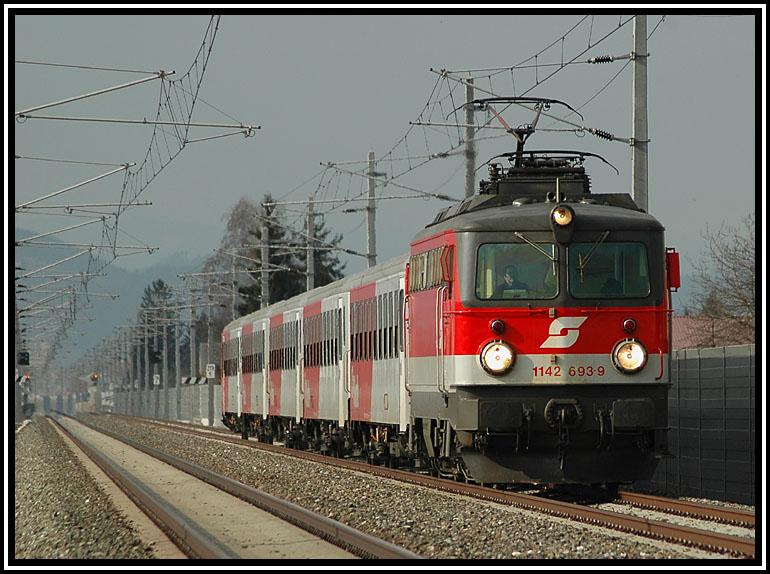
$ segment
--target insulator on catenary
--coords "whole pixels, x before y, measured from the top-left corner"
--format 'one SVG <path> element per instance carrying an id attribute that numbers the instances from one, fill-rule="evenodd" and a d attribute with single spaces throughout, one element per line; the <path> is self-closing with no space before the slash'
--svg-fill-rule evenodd
<path id="1" fill-rule="evenodd" d="M 600 129 L 590 128 L 588 131 L 592 134 L 601 139 L 614 140 L 615 138 L 614 134 Z"/>
<path id="2" fill-rule="evenodd" d="M 590 58 L 588 61 L 593 64 L 608 63 L 615 61 L 613 56 L 606 55 L 608 56 L 601 56 Z"/>

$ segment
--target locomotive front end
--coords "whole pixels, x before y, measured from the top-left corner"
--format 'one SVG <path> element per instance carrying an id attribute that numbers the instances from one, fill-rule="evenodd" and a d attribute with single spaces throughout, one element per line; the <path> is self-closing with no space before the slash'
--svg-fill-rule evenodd
<path id="1" fill-rule="evenodd" d="M 442 238 L 452 246 L 454 274 L 433 302 L 436 312 L 425 312 L 430 298 L 424 292 L 410 293 L 410 330 L 418 321 L 437 322 L 441 343 L 436 354 L 414 353 L 409 371 L 413 408 L 427 448 L 446 470 L 453 460 L 465 475 L 482 483 L 619 483 L 650 478 L 666 451 L 667 397 L 669 382 L 669 300 L 666 282 L 663 228 L 655 218 L 638 210 L 626 194 L 589 194 L 587 177 L 581 168 L 555 164 L 535 170 L 489 170 L 496 178 L 482 184 L 482 192 L 459 207 L 445 211 L 413 244 L 414 253 Z M 432 378 L 444 383 L 430 388 Z"/>

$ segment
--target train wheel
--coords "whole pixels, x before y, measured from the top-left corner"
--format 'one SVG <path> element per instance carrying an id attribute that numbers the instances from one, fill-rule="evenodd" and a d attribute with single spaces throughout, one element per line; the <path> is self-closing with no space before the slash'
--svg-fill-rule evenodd
<path id="1" fill-rule="evenodd" d="M 245 440 L 248 440 L 248 427 L 247 420 L 245 415 L 244 413 L 241 417 L 240 426 L 241 424 L 241 438 Z"/>

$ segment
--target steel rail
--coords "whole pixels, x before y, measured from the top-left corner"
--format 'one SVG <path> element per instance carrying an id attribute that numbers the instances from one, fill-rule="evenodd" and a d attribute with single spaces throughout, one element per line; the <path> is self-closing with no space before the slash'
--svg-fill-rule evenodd
<path id="1" fill-rule="evenodd" d="M 751 528 L 755 528 L 755 514 L 749 511 L 683 500 L 679 500 L 639 493 L 620 491 L 617 498 L 619 502 L 630 504 L 636 507 L 683 515 L 688 517 L 699 518 Z"/>
<path id="2" fill-rule="evenodd" d="M 418 559 L 422 557 L 408 550 L 355 529 L 351 527 L 249 486 L 209 469 L 151 447 L 139 443 L 112 431 L 96 427 L 82 420 L 77 421 L 97 432 L 102 433 L 162 461 L 215 487 L 254 505 L 325 540 L 365 558 L 388 559 Z"/>
<path id="3" fill-rule="evenodd" d="M 229 431 L 209 429 L 202 431 L 196 429 L 194 425 L 143 418 L 141 420 L 160 426 L 172 427 L 197 436 L 277 453 L 372 474 L 434 489 L 481 499 L 565 518 L 651 538 L 670 541 L 708 550 L 726 553 L 746 558 L 755 558 L 755 540 L 634 516 L 526 494 L 503 491 L 477 485 L 455 482 L 412 472 L 375 466 L 345 459 L 341 459 L 264 443 L 247 442 L 232 435 Z M 125 417 L 138 419 L 141 417 Z"/>
<path id="4" fill-rule="evenodd" d="M 165 502 L 149 489 L 142 485 L 139 481 L 92 447 L 79 439 L 60 422 L 51 417 L 47 417 L 50 423 L 59 429 L 125 493 L 174 543 L 184 553 L 191 558 L 211 559 L 238 558 L 238 555 L 208 534 L 197 525 Z"/>

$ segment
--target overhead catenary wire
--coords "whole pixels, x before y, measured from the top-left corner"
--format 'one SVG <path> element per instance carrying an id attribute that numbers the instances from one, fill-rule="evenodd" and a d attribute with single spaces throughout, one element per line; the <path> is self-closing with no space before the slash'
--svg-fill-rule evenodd
<path id="1" fill-rule="evenodd" d="M 126 162 L 120 163 L 97 162 L 77 160 L 68 160 L 57 158 L 47 158 L 30 156 L 14 155 L 14 159 L 18 159 L 38 161 L 58 163 L 100 166 L 121 167 L 127 165 Z"/>
<path id="2" fill-rule="evenodd" d="M 393 152 L 401 145 L 408 149 L 407 140 L 413 132 L 416 123 L 421 125 L 425 140 L 425 147 L 428 152 L 426 159 L 418 163 L 406 162 L 409 164 L 404 169 L 397 171 L 391 163 L 391 171 L 393 178 L 401 177 L 441 156 L 431 152 L 427 137 L 427 128 L 424 124 L 429 122 L 434 108 L 443 108 L 435 102 L 453 98 L 453 90 L 449 90 L 450 94 L 434 100 L 437 88 L 442 85 L 442 77 L 438 75 L 429 99 L 418 116 L 417 122 L 411 124 L 404 135 L 391 148 L 381 159 L 388 162 L 393 156 Z M 576 55 L 566 58 L 562 54 L 562 62 L 556 70 L 542 77 L 538 77 L 533 85 L 523 91 L 518 90 L 518 95 L 525 95 L 538 86 L 549 80 L 572 63 L 577 61 L 586 54 L 589 49 L 594 49 L 633 20 L 633 16 L 625 19 L 621 15 L 618 20 L 617 26 L 594 41 L 587 42 L 589 46 L 579 51 Z M 500 73 L 511 72 L 514 92 L 517 93 L 513 72 L 516 66 L 523 66 L 534 60 L 540 66 L 536 59 L 548 50 L 561 43 L 564 51 L 563 41 L 569 34 L 574 32 L 580 24 L 586 20 L 589 16 L 584 16 L 566 32 L 558 37 L 535 54 L 512 66 L 500 67 L 496 72 L 480 76 L 472 76 L 475 80 L 486 77 L 489 79 L 491 88 L 491 78 Z M 574 131 L 589 131 L 589 133 L 606 133 L 605 131 L 573 124 Z M 484 90 L 477 82 L 475 90 L 485 91 L 491 95 L 498 96 L 494 89 Z M 451 144 L 450 148 L 457 149 L 465 145 L 461 137 L 456 144 Z M 485 123 L 476 129 L 476 133 L 491 123 L 494 118 L 489 118 Z M 457 83 L 466 83 L 456 78 L 451 79 Z M 426 122 L 425 113 L 432 110 Z M 629 139 L 613 138 L 628 143 Z M 454 72 L 468 71 L 467 69 Z"/>
<path id="3" fill-rule="evenodd" d="M 143 204 L 137 198 L 169 162 L 174 159 L 189 140 L 200 141 L 217 138 L 189 138 L 189 131 L 196 123 L 191 120 L 204 72 L 211 52 L 219 21 L 219 16 L 212 15 L 197 54 L 185 75 L 178 79 L 171 80 L 170 73 L 146 71 L 50 62 L 37 62 L 19 59 L 18 63 L 43 66 L 50 65 L 67 68 L 144 73 L 150 77 L 43 105 L 21 111 L 31 115 L 33 111 L 103 94 L 157 78 L 160 86 L 157 109 L 154 119 L 144 118 L 143 122 L 157 122 L 161 125 L 155 125 L 144 159 L 136 169 L 125 169 L 118 205 L 111 202 L 91 207 L 71 205 L 60 208 L 69 209 L 68 217 L 81 217 L 87 220 L 90 215 L 80 215 L 72 211 L 88 213 L 99 212 L 105 217 L 100 236 L 88 249 L 50 265 L 59 265 L 65 261 L 88 254 L 86 280 L 103 269 L 116 258 L 154 249 L 148 246 L 133 246 L 119 245 L 117 237 L 124 230 L 118 226 L 118 216 L 128 208 Z M 30 155 L 18 155 L 15 159 L 25 159 L 84 165 L 108 165 L 122 170 L 126 164 L 113 164 L 65 159 L 36 157 Z M 63 216 L 51 213 L 53 206 L 37 205 L 44 202 L 39 198 L 20 208 L 31 215 Z M 85 308 L 88 298 L 81 297 L 71 301 L 70 309 Z M 34 278 L 34 274 L 43 272 L 42 268 L 29 272 L 28 277 Z M 102 212 L 99 207 L 114 208 L 113 213 Z M 161 122 L 167 122 L 173 129 L 166 131 L 162 126 Z M 45 197 L 47 199 L 68 190 L 61 190 Z M 217 107 L 206 104 L 223 114 L 228 115 Z M 142 251 L 131 252 L 135 248 Z"/>
<path id="4" fill-rule="evenodd" d="M 110 67 L 105 67 L 74 64 L 69 64 L 49 62 L 25 60 L 15 60 L 15 63 L 20 64 L 35 65 L 81 69 L 104 71 L 111 71 L 129 73 L 141 73 L 145 74 L 158 73 L 155 71 L 142 70 Z"/>

